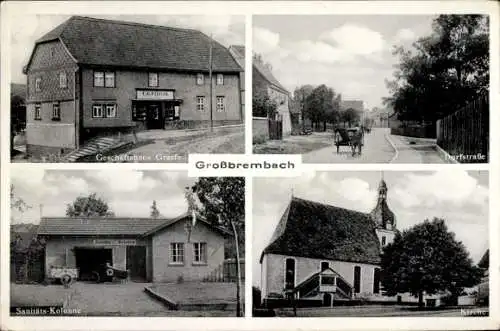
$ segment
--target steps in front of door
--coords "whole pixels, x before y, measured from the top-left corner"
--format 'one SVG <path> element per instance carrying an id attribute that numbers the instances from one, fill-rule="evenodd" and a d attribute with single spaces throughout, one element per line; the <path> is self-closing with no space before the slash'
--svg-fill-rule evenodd
<path id="1" fill-rule="evenodd" d="M 99 137 L 91 140 L 82 147 L 69 153 L 63 157 L 63 162 L 76 162 L 80 159 L 84 157 L 94 155 L 100 153 L 105 153 L 110 151 L 133 143 L 130 141 L 124 141 L 120 139 L 112 137 Z"/>

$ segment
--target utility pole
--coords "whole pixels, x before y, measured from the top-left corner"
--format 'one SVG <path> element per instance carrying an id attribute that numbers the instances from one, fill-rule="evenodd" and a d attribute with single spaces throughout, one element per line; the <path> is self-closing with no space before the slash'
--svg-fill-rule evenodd
<path id="1" fill-rule="evenodd" d="M 234 222 L 231 220 L 230 222 L 234 233 L 235 239 L 236 251 L 237 279 L 237 285 L 236 298 L 237 302 L 236 311 L 236 316 L 238 317 L 242 316 L 241 313 L 240 297 L 241 277 L 240 263 L 239 248 L 239 243 L 238 236 Z"/>
<path id="2" fill-rule="evenodd" d="M 213 62 L 212 55 L 212 34 L 210 35 L 209 52 L 209 77 L 210 95 L 209 93 L 210 105 L 209 109 L 210 111 L 210 131 L 213 132 L 213 92 L 212 71 Z"/>

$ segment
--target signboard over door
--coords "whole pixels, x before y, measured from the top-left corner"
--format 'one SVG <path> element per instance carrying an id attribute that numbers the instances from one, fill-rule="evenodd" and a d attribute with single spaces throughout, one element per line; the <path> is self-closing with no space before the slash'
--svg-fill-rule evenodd
<path id="1" fill-rule="evenodd" d="M 172 90 L 137 90 L 137 99 L 140 100 L 173 100 L 174 98 L 174 91 Z"/>
<path id="2" fill-rule="evenodd" d="M 132 239 L 121 239 L 117 240 L 109 239 L 94 239 L 93 242 L 94 245 L 116 246 L 135 246 L 136 244 L 136 240 Z"/>

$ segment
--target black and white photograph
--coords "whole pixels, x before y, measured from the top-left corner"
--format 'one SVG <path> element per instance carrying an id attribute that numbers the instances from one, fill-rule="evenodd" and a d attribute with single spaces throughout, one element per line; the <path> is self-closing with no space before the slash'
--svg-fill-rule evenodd
<path id="1" fill-rule="evenodd" d="M 259 154 L 302 154 L 303 162 L 319 164 L 344 163 L 489 163 L 489 52 L 489 15 L 362 15 L 255 15 L 252 20 L 253 42 L 252 118 L 253 152 Z"/>
<path id="2" fill-rule="evenodd" d="M 351 171 L 309 172 L 300 178 L 286 179 L 253 179 L 252 301 L 254 317 L 313 317 L 470 316 L 488 316 L 489 312 L 489 192 L 487 171 L 399 171 L 379 172 L 369 171 L 355 172 Z"/>
<path id="3" fill-rule="evenodd" d="M 10 270 L 10 316 L 118 316 L 243 317 L 245 296 L 244 177 L 188 177 L 187 172 L 118 170 L 22 170 L 14 168 L 11 175 Z"/>
<path id="4" fill-rule="evenodd" d="M 117 15 L 97 16 L 28 15 L 11 16 L 11 162 L 102 162 L 187 163 L 188 153 L 218 154 L 223 153 L 244 153 L 244 52 L 244 16 L 203 16 Z"/>

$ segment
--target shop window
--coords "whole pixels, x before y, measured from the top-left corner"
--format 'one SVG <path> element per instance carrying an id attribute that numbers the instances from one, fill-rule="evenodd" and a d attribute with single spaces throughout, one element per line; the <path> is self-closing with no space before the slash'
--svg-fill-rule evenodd
<path id="1" fill-rule="evenodd" d="M 217 112 L 224 112 L 225 110 L 225 97 L 223 96 L 217 96 L 216 99 L 216 108 Z"/>
<path id="2" fill-rule="evenodd" d="M 36 92 L 40 92 L 41 90 L 41 83 L 42 79 L 39 77 L 35 79 L 35 90 Z"/>
<path id="3" fill-rule="evenodd" d="M 202 74 L 197 74 L 196 80 L 196 84 L 199 85 L 203 85 L 204 83 L 204 75 Z"/>
<path id="4" fill-rule="evenodd" d="M 223 85 L 224 83 L 224 78 L 223 74 L 217 74 L 217 80 L 216 78 L 217 84 L 218 85 Z"/>
<path id="5" fill-rule="evenodd" d="M 61 120 L 61 116 L 60 105 L 59 103 L 55 103 L 53 104 L 52 119 L 54 121 L 59 121 Z"/>
<path id="6" fill-rule="evenodd" d="M 37 103 L 36 105 L 35 103 L 34 114 L 34 118 L 35 120 L 39 120 L 43 119 L 41 117 L 41 104 Z"/>
<path id="7" fill-rule="evenodd" d="M 95 71 L 94 74 L 94 86 L 97 87 L 115 87 L 115 73 L 111 72 Z"/>
<path id="8" fill-rule="evenodd" d="M 170 246 L 170 263 L 173 264 L 184 264 L 184 244 L 182 243 L 171 243 Z"/>
<path id="9" fill-rule="evenodd" d="M 59 75 L 59 87 L 62 88 L 67 88 L 67 76 L 66 72 L 61 72 Z"/>
<path id="10" fill-rule="evenodd" d="M 151 87 L 158 87 L 159 85 L 158 77 L 158 73 L 149 73 L 148 76 L 148 86 Z"/>
<path id="11" fill-rule="evenodd" d="M 205 97 L 203 96 L 197 96 L 197 111 L 204 112 L 205 108 Z"/>
<path id="12" fill-rule="evenodd" d="M 92 117 L 95 118 L 102 118 L 103 116 L 103 108 L 101 104 L 94 104 L 92 108 Z"/>
<path id="13" fill-rule="evenodd" d="M 138 105 L 134 103 L 133 102 L 132 109 L 132 117 L 133 121 L 145 121 L 147 117 L 147 111 L 145 106 L 140 104 Z"/>
<path id="14" fill-rule="evenodd" d="M 193 243 L 194 254 L 194 258 L 193 263 L 198 264 L 207 264 L 207 244 L 205 243 Z"/>

